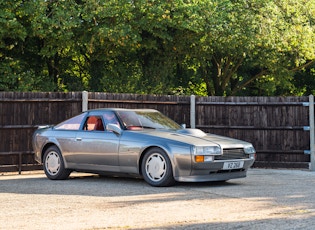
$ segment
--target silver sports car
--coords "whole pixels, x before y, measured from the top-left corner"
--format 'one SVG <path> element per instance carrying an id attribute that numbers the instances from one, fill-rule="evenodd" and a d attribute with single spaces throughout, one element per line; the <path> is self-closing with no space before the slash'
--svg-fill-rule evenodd
<path id="1" fill-rule="evenodd" d="M 153 186 L 172 186 L 176 181 L 187 182 L 218 181 L 225 181 L 230 179 L 246 177 L 247 169 L 253 165 L 256 153 L 252 144 L 247 142 L 226 137 L 205 133 L 198 129 L 186 129 L 156 110 L 148 109 L 97 109 L 84 112 L 55 126 L 40 127 L 33 135 L 33 145 L 36 161 L 43 164 L 44 171 L 49 179 L 66 179 L 72 171 L 89 172 L 100 174 L 117 174 L 137 176 L 143 177 L 146 182 Z"/>

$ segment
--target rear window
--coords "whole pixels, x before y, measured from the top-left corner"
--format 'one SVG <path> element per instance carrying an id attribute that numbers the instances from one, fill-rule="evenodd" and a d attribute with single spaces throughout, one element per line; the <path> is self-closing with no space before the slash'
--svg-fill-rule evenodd
<path id="1" fill-rule="evenodd" d="M 60 130 L 58 129 L 69 130 L 79 130 L 82 122 L 85 116 L 85 114 L 81 114 L 77 116 L 76 116 L 65 121 L 55 126 L 54 128 Z"/>

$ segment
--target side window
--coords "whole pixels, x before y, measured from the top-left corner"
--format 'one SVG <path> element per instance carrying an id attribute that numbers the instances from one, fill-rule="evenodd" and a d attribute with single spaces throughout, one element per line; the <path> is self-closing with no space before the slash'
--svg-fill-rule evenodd
<path id="1" fill-rule="evenodd" d="M 114 112 L 110 111 L 109 112 L 105 112 L 103 116 L 106 126 L 108 124 L 115 124 L 119 126 L 120 128 L 120 125 L 118 120 Z"/>
<path id="2" fill-rule="evenodd" d="M 101 117 L 97 116 L 92 116 L 88 117 L 84 126 L 84 130 L 91 131 L 95 130 L 96 131 L 104 131 L 104 127 L 103 122 Z"/>
<path id="3" fill-rule="evenodd" d="M 85 116 L 85 114 L 81 114 L 77 116 L 76 116 L 65 121 L 59 124 L 54 127 L 56 129 L 73 130 L 79 130 L 81 124 Z"/>
<path id="4" fill-rule="evenodd" d="M 136 113 L 131 111 L 121 111 L 123 112 L 119 112 L 119 115 L 122 120 L 123 124 L 128 128 L 129 127 L 138 126 L 138 127 L 143 125 L 141 125 Z"/>

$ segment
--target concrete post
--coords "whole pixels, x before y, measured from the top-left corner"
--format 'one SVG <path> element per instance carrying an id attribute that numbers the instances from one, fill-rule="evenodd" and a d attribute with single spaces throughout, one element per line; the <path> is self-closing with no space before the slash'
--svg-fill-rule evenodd
<path id="1" fill-rule="evenodd" d="M 82 112 L 84 112 L 88 110 L 88 93 L 87 91 L 83 91 L 82 94 Z"/>
<path id="2" fill-rule="evenodd" d="M 315 171 L 315 139 L 314 122 L 314 97 L 313 95 L 309 95 L 309 110 L 310 134 L 310 165 L 309 169 L 312 171 Z"/>
<path id="3" fill-rule="evenodd" d="M 196 126 L 196 121 L 195 123 L 196 118 L 195 103 L 195 95 L 191 95 L 190 100 L 190 105 L 191 103 L 190 110 L 190 126 L 191 128 L 195 128 Z"/>

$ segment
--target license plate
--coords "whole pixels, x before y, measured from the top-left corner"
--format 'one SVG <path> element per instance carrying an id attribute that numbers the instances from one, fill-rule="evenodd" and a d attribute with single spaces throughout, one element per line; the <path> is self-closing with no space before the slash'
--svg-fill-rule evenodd
<path id="1" fill-rule="evenodd" d="M 233 161 L 229 162 L 225 162 L 223 166 L 223 170 L 238 169 L 243 167 L 244 163 L 244 161 Z"/>

